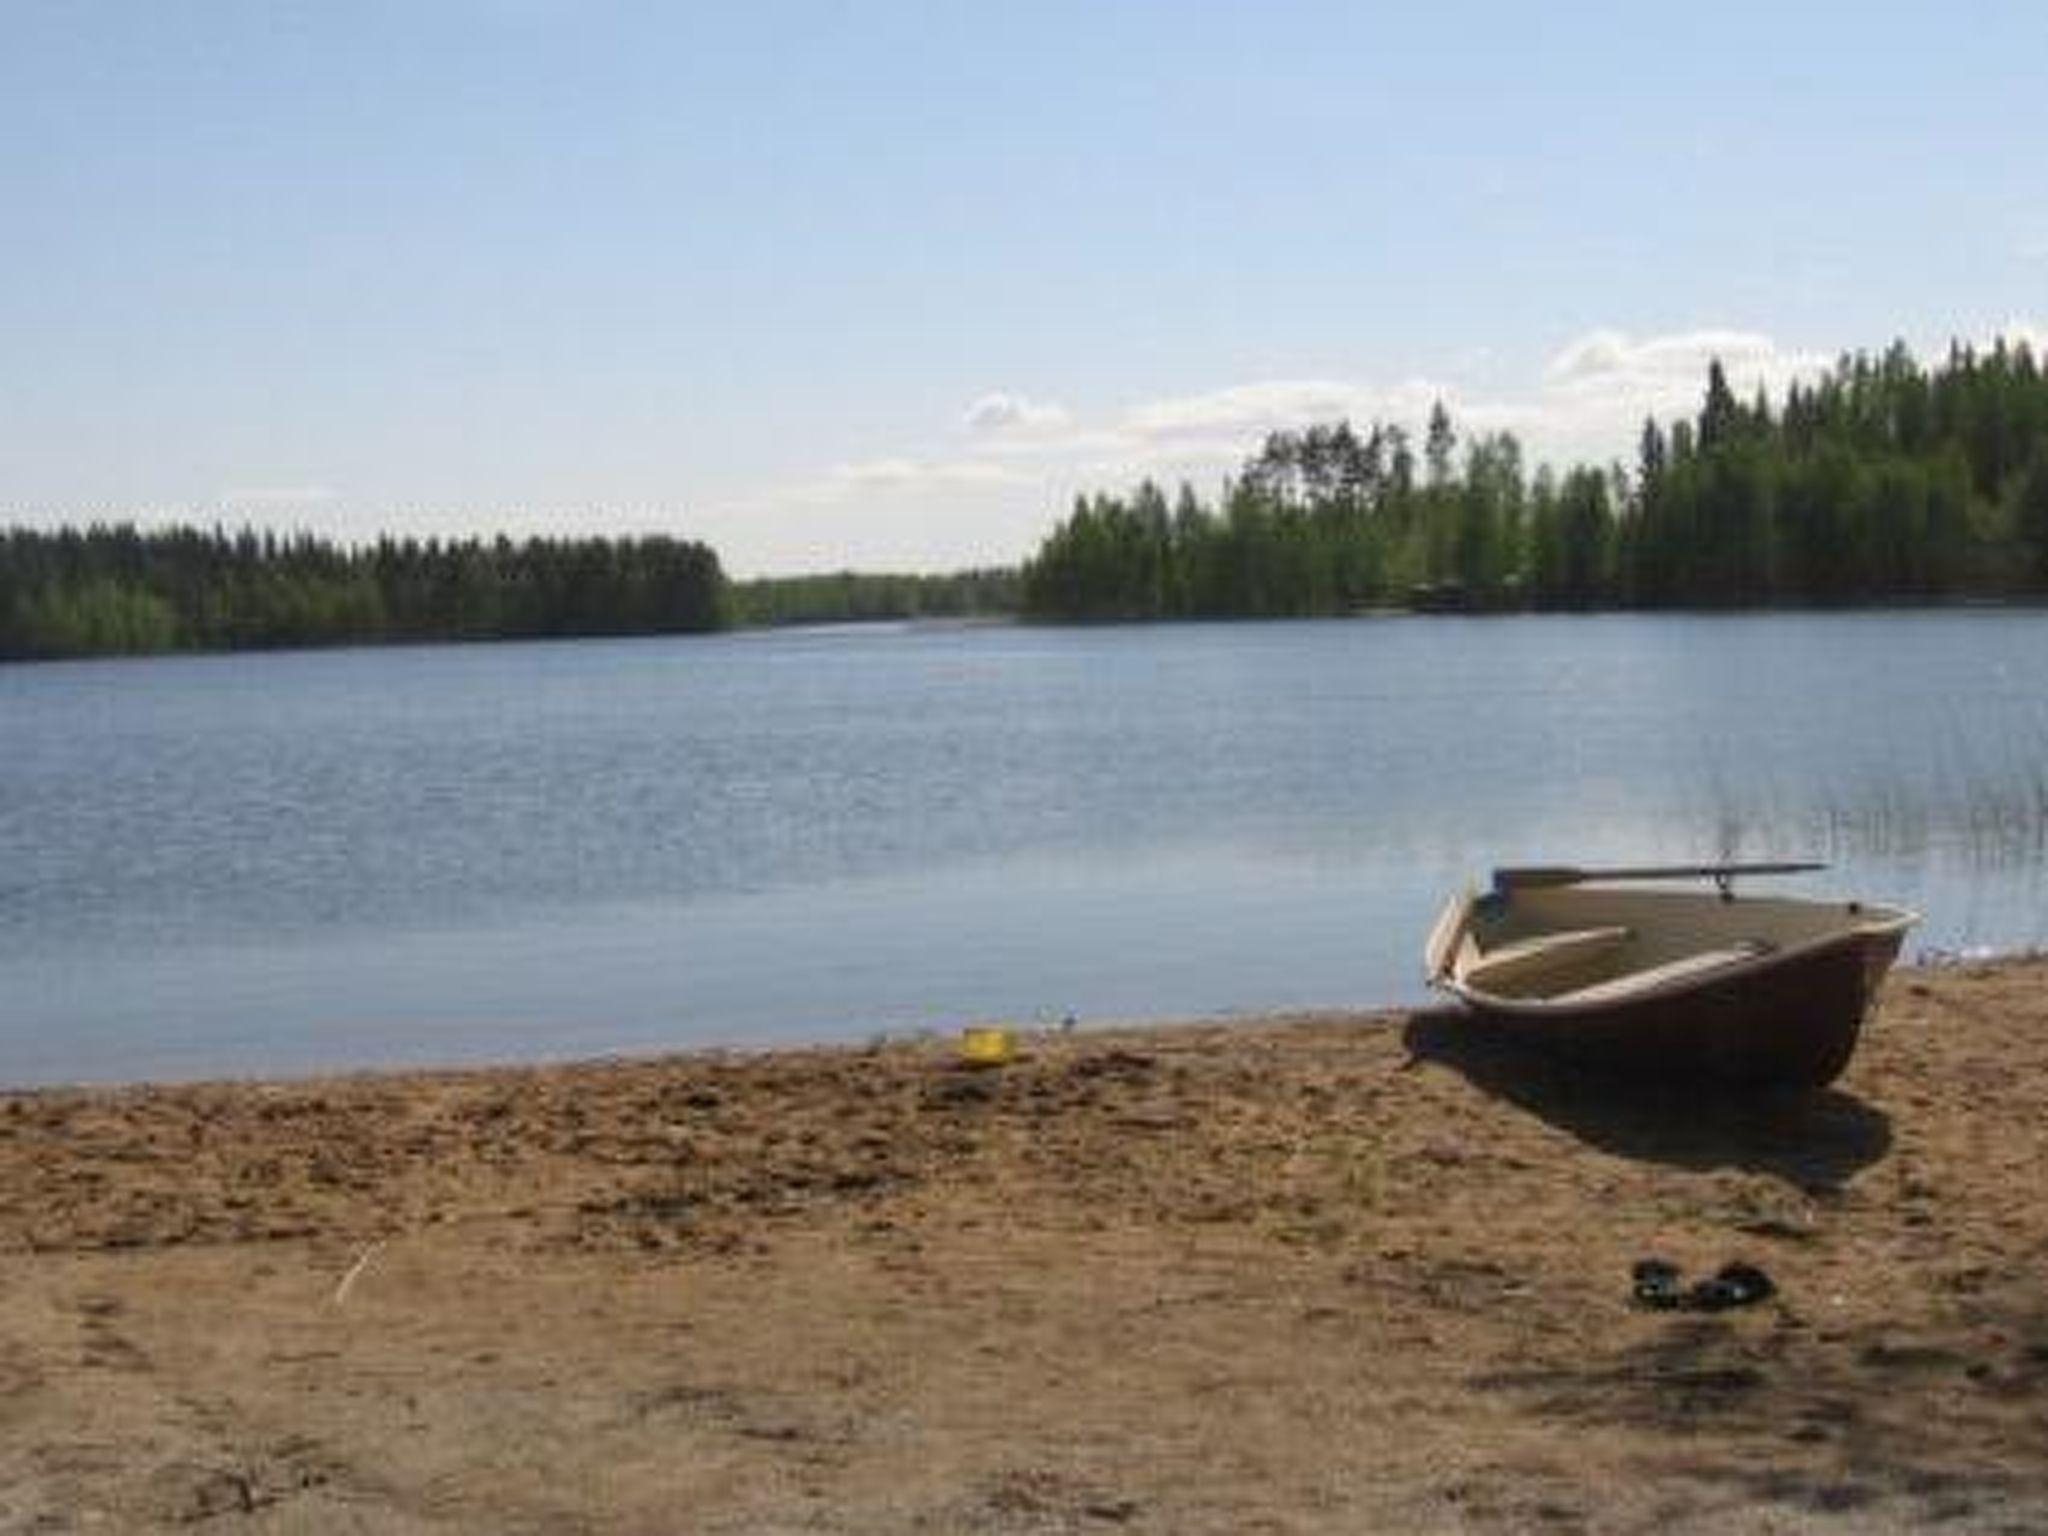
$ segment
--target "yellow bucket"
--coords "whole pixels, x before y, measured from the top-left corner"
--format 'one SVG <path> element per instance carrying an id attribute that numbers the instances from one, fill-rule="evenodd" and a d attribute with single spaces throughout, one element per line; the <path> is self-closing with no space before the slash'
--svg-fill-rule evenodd
<path id="1" fill-rule="evenodd" d="M 963 1029 L 960 1040 L 960 1055 L 962 1060 L 972 1065 L 991 1066 L 1006 1064 L 1015 1057 L 1015 1035 L 1010 1029 L 996 1026 L 981 1026 Z"/>

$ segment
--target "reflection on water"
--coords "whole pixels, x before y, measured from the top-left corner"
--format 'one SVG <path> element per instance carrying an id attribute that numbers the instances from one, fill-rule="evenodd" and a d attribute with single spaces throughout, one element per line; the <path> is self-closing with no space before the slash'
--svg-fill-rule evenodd
<path id="1" fill-rule="evenodd" d="M 247 1072 L 862 1035 L 980 1018 L 1138 1017 L 1414 1000 L 1420 935 L 1446 891 L 1497 863 L 1821 856 L 1836 868 L 1787 888 L 1850 892 L 1923 910 L 1916 948 L 2019 947 L 2048 939 L 2048 616 L 2028 613 L 1445 619 L 1098 630 L 892 630 L 97 663 L 0 669 L 0 1080 Z"/>

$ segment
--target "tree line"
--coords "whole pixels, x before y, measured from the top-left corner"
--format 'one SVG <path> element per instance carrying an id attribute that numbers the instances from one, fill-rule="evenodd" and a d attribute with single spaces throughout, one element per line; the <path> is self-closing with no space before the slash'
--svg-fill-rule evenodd
<path id="1" fill-rule="evenodd" d="M 360 643 L 698 632 L 723 628 L 731 619 L 730 593 L 716 554 L 704 544 L 673 539 L 386 540 L 349 548 L 311 537 L 183 527 L 144 532 L 129 525 L 78 530 L 0 530 L 0 659 Z"/>
<path id="2" fill-rule="evenodd" d="M 1022 571 L 1022 611 L 1050 621 L 1324 615 L 1391 604 L 1446 609 L 1747 606 L 2026 596 L 2048 593 L 2048 375 L 2026 345 L 1998 343 L 1985 352 L 1956 345 L 1940 366 L 1925 368 L 1899 343 L 1878 357 L 1853 353 L 1817 382 L 1792 385 L 1776 407 L 1761 391 L 1747 404 L 1733 395 L 1720 362 L 1711 363 L 1697 416 L 1643 427 L 1636 464 L 1527 470 L 1519 442 L 1506 432 L 1462 437 L 1439 402 L 1418 444 L 1400 425 L 1376 423 L 1362 433 L 1346 422 L 1272 434 L 1212 504 L 1184 484 L 1173 498 L 1151 481 L 1124 495 L 1083 495 Z"/>
<path id="3" fill-rule="evenodd" d="M 732 584 L 733 613 L 740 624 L 765 626 L 923 619 L 962 619 L 1012 616 L 1019 610 L 1020 578 L 1016 567 L 971 570 L 941 575 L 843 572 L 805 576 L 756 578 Z"/>

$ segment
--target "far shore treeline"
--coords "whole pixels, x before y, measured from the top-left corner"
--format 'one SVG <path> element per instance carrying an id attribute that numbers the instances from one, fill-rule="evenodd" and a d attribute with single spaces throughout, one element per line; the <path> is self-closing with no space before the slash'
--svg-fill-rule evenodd
<path id="1" fill-rule="evenodd" d="M 715 553 L 705 545 L 662 537 L 621 540 L 389 540 L 350 549 L 310 537 L 178 528 L 147 532 L 121 526 L 49 533 L 21 530 L 0 533 L 0 657 L 20 658 L 367 643 L 698 632 L 721 628 L 729 621 L 729 593 Z"/>
<path id="2" fill-rule="evenodd" d="M 1344 423 L 1273 434 L 1212 505 L 1184 485 L 1174 499 L 1150 482 L 1127 495 L 1084 495 L 1024 570 L 1024 613 L 1040 619 L 1093 620 L 1341 614 L 1386 604 L 1441 609 L 1738 607 L 2024 597 L 2048 592 L 2048 378 L 2027 346 L 2000 343 L 1983 353 L 1958 346 L 1931 372 L 1897 344 L 1881 357 L 1849 356 L 1821 381 L 1791 387 L 1781 403 L 1737 400 L 1716 361 L 1697 418 L 1643 427 L 1636 465 L 1526 471 L 1519 443 L 1504 432 L 1462 440 L 1440 403 L 1418 449 L 1401 427 L 1376 424 L 1362 434 Z"/>
<path id="3" fill-rule="evenodd" d="M 2048 595 L 2048 373 L 2026 345 L 1999 343 L 1985 351 L 1955 346 L 1939 367 L 1923 368 L 1903 346 L 1844 358 L 1826 378 L 1743 403 L 1714 362 L 1695 418 L 1644 425 L 1634 464 L 1527 470 L 1519 443 L 1505 432 L 1464 437 L 1440 404 L 1418 445 L 1400 425 L 1335 423 L 1273 434 L 1212 502 L 1146 482 L 1127 494 L 1084 495 L 1023 567 L 931 575 L 836 574 L 729 581 L 708 545 L 674 538 L 398 540 L 343 546 L 309 536 L 191 528 L 0 529 L 0 659 L 315 645 L 706 632 L 741 625 L 1006 616 L 1054 622 L 1333 615 L 1384 607 L 1466 611 L 1823 605 L 1974 598 L 2021 599 Z"/>
<path id="4" fill-rule="evenodd" d="M 1015 568 L 933 575 L 851 573 L 729 581 L 709 546 L 667 538 L 497 541 L 385 540 L 349 548 L 308 536 L 184 527 L 147 531 L 121 525 L 57 531 L 0 530 L 0 660 L 357 644 L 700 633 L 733 626 L 1009 616 L 1019 611 L 1020 576 Z"/>
<path id="5" fill-rule="evenodd" d="M 743 625 L 791 625 L 902 620 L 953 620 L 1013 616 L 1020 610 L 1022 577 L 1016 568 L 989 568 L 939 575 L 848 573 L 762 578 L 734 582 L 732 590 L 734 620 Z"/>

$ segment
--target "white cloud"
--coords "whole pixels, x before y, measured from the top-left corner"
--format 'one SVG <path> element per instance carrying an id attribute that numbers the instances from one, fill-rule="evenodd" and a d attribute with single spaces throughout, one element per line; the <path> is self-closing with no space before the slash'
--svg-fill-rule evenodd
<path id="1" fill-rule="evenodd" d="M 1534 458 L 1563 462 L 1628 457 L 1644 418 L 1653 415 L 1666 422 L 1698 411 L 1709 365 L 1718 359 L 1733 390 L 1745 399 L 1760 387 L 1776 399 L 1796 380 L 1816 378 L 1828 369 L 1832 359 L 1819 351 L 1789 347 L 1764 333 L 1724 328 L 1702 328 L 1639 338 L 1611 328 L 1592 331 L 1570 341 L 1552 357 L 1531 397 L 1476 410 L 1474 424 L 1493 422 L 1524 437 Z"/>
<path id="2" fill-rule="evenodd" d="M 970 432 L 979 434 L 1043 433 L 1056 431 L 1067 426 L 1071 419 L 1068 411 L 1057 403 L 1033 401 L 1023 396 L 994 390 L 979 397 L 969 405 L 963 417 L 964 424 Z"/>
<path id="3" fill-rule="evenodd" d="M 1438 398 L 1453 403 L 1455 391 L 1420 379 L 1389 386 L 1331 379 L 1279 380 L 1258 381 L 1206 392 L 1142 403 L 1125 411 L 1107 436 L 1110 443 L 1121 443 L 1135 462 L 1241 460 L 1269 433 L 1342 419 L 1362 424 L 1370 421 L 1421 419 Z"/>
<path id="4" fill-rule="evenodd" d="M 1125 429 L 1139 439 L 1153 441 L 1212 436 L 1220 432 L 1244 435 L 1279 429 L 1305 420 L 1324 420 L 1356 413 L 1362 405 L 1369 409 L 1368 391 L 1358 384 L 1330 380 L 1269 380 L 1141 404 L 1129 410 L 1122 419 Z"/>
<path id="5" fill-rule="evenodd" d="M 254 511 L 324 506 L 340 499 L 340 493 L 331 487 L 317 484 L 241 487 L 231 488 L 220 493 L 218 500 L 222 508 Z"/>
<path id="6" fill-rule="evenodd" d="M 740 576 L 849 569 L 942 571 L 1022 558 L 1043 534 L 1048 524 L 1045 478 L 1001 463 L 974 457 L 948 458 L 893 455 L 837 464 L 811 477 L 698 504 L 691 509 L 691 525 L 719 551 L 729 573 Z"/>
<path id="7" fill-rule="evenodd" d="M 2024 343 L 2038 360 L 2048 356 L 2048 326 L 2015 317 L 1997 328 L 1994 334 L 2012 344 Z"/>
<path id="8" fill-rule="evenodd" d="M 831 507 L 884 496 L 896 499 L 927 497 L 935 493 L 1031 483 L 1033 478 L 1003 463 L 977 457 L 947 458 L 890 455 L 836 464 L 809 478 L 773 485 L 713 503 L 707 508 L 713 514 L 755 518 L 785 507 Z"/>
<path id="9" fill-rule="evenodd" d="M 1761 383 L 1775 393 L 1794 379 L 1825 369 L 1829 360 L 1821 354 L 1787 349 L 1765 334 L 1733 330 L 1703 329 L 1636 340 L 1616 330 L 1596 330 L 1570 342 L 1554 356 L 1544 371 L 1544 390 L 1553 393 L 1588 392 L 1635 399 L 1650 395 L 1665 396 L 1681 390 L 1694 399 L 1701 393 L 1709 363 L 1720 361 L 1733 386 Z"/>
<path id="10" fill-rule="evenodd" d="M 1760 333 L 1723 329 L 1702 329 L 1635 340 L 1619 330 L 1597 329 L 1571 341 L 1555 355 L 1545 369 L 1545 380 L 1560 384 L 1615 379 L 1639 380 L 1681 378 L 1698 384 L 1710 362 L 1718 358 L 1726 368 L 1767 364 L 1784 354 L 1772 338 Z"/>
<path id="11" fill-rule="evenodd" d="M 975 459 L 935 460 L 906 457 L 886 457 L 834 466 L 827 476 L 828 483 L 845 487 L 954 485 L 1014 482 L 1018 477 L 1014 471 L 1003 465 Z"/>

